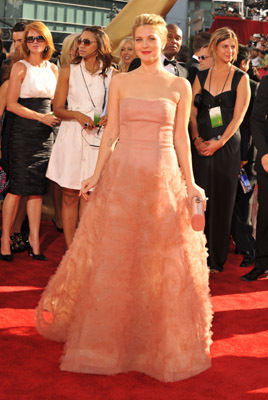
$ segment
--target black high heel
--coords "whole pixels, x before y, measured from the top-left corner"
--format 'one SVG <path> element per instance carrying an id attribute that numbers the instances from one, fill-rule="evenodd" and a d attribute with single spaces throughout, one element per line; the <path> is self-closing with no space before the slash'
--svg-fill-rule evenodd
<path id="1" fill-rule="evenodd" d="M 63 233 L 63 228 L 58 227 L 54 219 L 51 219 L 51 221 L 58 232 Z"/>
<path id="2" fill-rule="evenodd" d="M 13 260 L 13 256 L 12 254 L 8 254 L 4 255 L 5 254 L 0 254 L 0 260 L 10 262 L 14 261 Z"/>
<path id="3" fill-rule="evenodd" d="M 1 251 L 0 253 L 0 260 L 4 261 L 11 262 L 13 261 L 13 257 L 12 253 L 10 254 L 1 254 Z M 12 251 L 11 244 L 10 246 L 10 250 Z"/>
<path id="4" fill-rule="evenodd" d="M 25 241 L 24 243 L 23 240 L 21 233 L 14 233 L 14 235 L 10 236 L 11 244 L 11 252 L 13 253 L 17 253 L 24 252 L 26 249 Z"/>
<path id="5" fill-rule="evenodd" d="M 15 233 L 14 231 L 14 236 L 19 249 L 19 252 L 24 252 L 26 249 L 26 240 L 24 240 L 21 232 Z"/>
<path id="6" fill-rule="evenodd" d="M 47 257 L 43 254 L 42 253 L 36 254 L 33 253 L 33 250 L 31 246 L 29 241 L 26 242 L 26 243 L 28 251 L 28 256 L 30 256 L 35 260 L 44 261 L 48 261 Z"/>

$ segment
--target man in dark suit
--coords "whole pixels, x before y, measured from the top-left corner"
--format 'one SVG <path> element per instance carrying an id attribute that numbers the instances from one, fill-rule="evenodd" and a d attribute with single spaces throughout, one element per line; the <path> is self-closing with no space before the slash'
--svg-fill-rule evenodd
<path id="1" fill-rule="evenodd" d="M 194 53 L 192 57 L 186 64 L 186 68 L 188 71 L 188 79 L 192 86 L 198 72 L 200 68 L 199 60 L 198 59 L 199 53 L 202 47 L 207 46 L 208 46 L 210 40 L 211 34 L 208 32 L 201 32 L 196 35 L 195 36 L 193 42 L 193 49 Z"/>
<path id="2" fill-rule="evenodd" d="M 164 67 L 170 72 L 178 76 L 182 77 L 187 78 L 188 74 L 187 70 L 177 61 L 175 56 L 179 53 L 182 43 L 182 31 L 178 26 L 170 23 L 167 27 L 168 32 L 167 37 L 167 41 L 165 47 L 163 51 L 162 60 Z M 129 72 L 139 67 L 141 63 L 139 58 L 135 58 L 131 63 L 129 67 Z"/>
<path id="3" fill-rule="evenodd" d="M 254 263 L 255 257 L 255 248 L 256 246 L 254 237 L 252 235 L 253 230 L 252 226 L 249 222 L 251 213 L 250 210 L 250 202 L 256 182 L 256 173 L 254 167 L 255 166 L 256 150 L 252 140 L 252 134 L 250 126 L 250 119 L 257 90 L 257 83 L 250 79 L 251 96 L 250 103 L 242 124 L 240 125 L 241 143 L 241 168 L 243 167 L 251 184 L 252 190 L 246 193 L 245 194 L 239 181 L 238 184 L 232 222 L 231 233 L 236 246 L 236 252 L 244 255 L 244 258 L 240 265 L 242 267 L 246 267 Z M 250 51 L 248 47 L 240 44 L 237 58 L 234 65 L 245 72 L 247 72 L 249 68 L 250 56 Z"/>
<path id="4" fill-rule="evenodd" d="M 257 218 L 256 237 L 256 250 L 255 267 L 248 273 L 240 278 L 245 281 L 255 281 L 267 271 L 268 271 L 268 194 L 268 126 L 267 122 L 268 112 L 268 76 L 264 76 L 261 81 L 254 104 L 250 122 L 254 143 L 257 149 L 257 154 L 255 166 L 257 173 L 258 195 L 258 201 L 259 205 Z"/>

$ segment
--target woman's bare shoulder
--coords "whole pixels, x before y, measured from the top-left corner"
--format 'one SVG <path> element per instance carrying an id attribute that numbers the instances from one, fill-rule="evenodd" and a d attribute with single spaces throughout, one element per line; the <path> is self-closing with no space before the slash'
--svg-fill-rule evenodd
<path id="1" fill-rule="evenodd" d="M 118 70 L 116 74 L 115 72 L 116 79 L 119 81 L 125 80 L 129 77 L 129 73 L 123 72 L 119 72 Z"/>
<path id="2" fill-rule="evenodd" d="M 64 80 L 69 80 L 71 67 L 69 66 L 71 65 L 63 65 L 60 70 L 59 76 L 62 80 L 66 79 Z"/>
<path id="3" fill-rule="evenodd" d="M 1 94 L 6 92 L 7 88 L 8 88 L 9 80 L 5 80 L 2 84 L 0 88 L 0 92 Z"/>
<path id="4" fill-rule="evenodd" d="M 20 61 L 15 62 L 12 67 L 12 70 L 18 72 L 22 71 L 26 71 L 27 69 L 26 65 L 20 60 Z"/>
<path id="5" fill-rule="evenodd" d="M 58 68 L 55 64 L 51 62 L 50 65 L 50 67 L 54 74 L 58 72 Z"/>
<path id="6" fill-rule="evenodd" d="M 11 71 L 10 78 L 11 81 L 22 80 L 25 78 L 27 70 L 27 68 L 25 64 L 19 61 L 13 64 Z"/>
<path id="7" fill-rule="evenodd" d="M 168 85 L 173 93 L 177 93 L 179 97 L 177 98 L 180 99 L 182 94 L 190 94 L 192 91 L 190 83 L 186 78 L 176 76 L 172 74 L 168 74 L 171 75 L 166 78 L 169 80 Z"/>
<path id="8" fill-rule="evenodd" d="M 119 73 L 114 73 L 112 76 L 112 80 L 113 86 L 124 87 L 126 84 L 127 86 L 130 79 L 130 78 L 128 73 L 118 72 Z"/>
<path id="9" fill-rule="evenodd" d="M 191 85 L 189 81 L 185 78 L 176 76 L 174 76 L 174 83 L 179 89 L 190 90 L 191 92 Z"/>

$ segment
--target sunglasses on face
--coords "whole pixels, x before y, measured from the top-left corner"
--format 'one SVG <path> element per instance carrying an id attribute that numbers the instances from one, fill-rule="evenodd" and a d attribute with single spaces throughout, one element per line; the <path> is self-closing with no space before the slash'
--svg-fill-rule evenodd
<path id="1" fill-rule="evenodd" d="M 38 43 L 45 42 L 45 38 L 41 35 L 36 37 L 32 36 L 29 36 L 25 38 L 26 42 L 28 43 L 32 43 L 36 40 Z"/>
<path id="2" fill-rule="evenodd" d="M 201 60 L 199 59 L 204 60 L 211 57 L 212 56 L 199 56 L 198 59 Z"/>
<path id="3" fill-rule="evenodd" d="M 78 45 L 81 45 L 82 43 L 86 46 L 88 46 L 93 43 L 96 43 L 96 41 L 92 41 L 89 39 L 83 39 L 79 38 L 78 41 Z"/>

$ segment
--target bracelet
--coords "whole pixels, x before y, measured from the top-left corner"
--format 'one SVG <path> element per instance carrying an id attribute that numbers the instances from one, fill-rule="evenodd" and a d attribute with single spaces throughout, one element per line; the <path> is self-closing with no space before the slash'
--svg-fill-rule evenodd
<path id="1" fill-rule="evenodd" d="M 193 144 L 195 141 L 196 140 L 201 137 L 199 135 L 197 136 L 193 139 Z"/>

